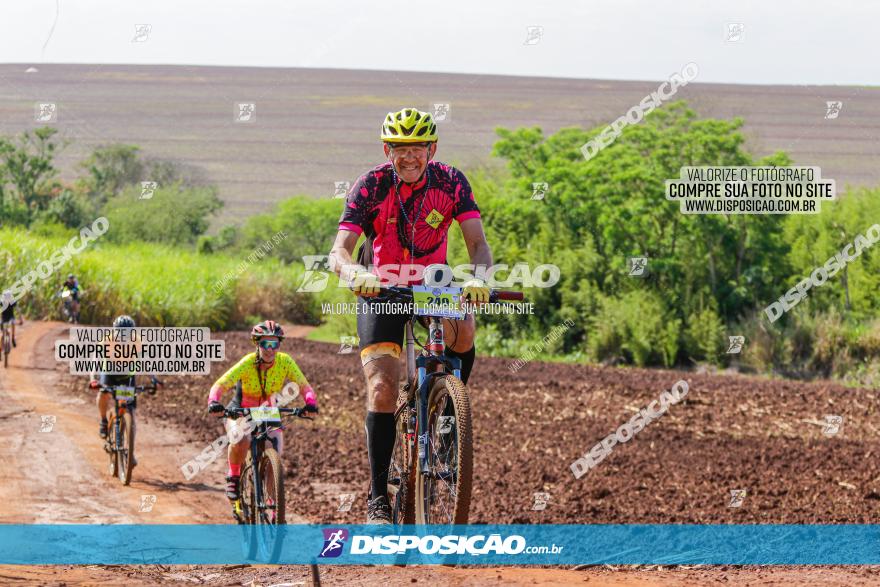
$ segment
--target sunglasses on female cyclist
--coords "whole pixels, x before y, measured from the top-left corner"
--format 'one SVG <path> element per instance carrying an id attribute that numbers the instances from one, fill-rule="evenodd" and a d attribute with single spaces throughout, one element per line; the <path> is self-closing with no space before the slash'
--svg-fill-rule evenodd
<path id="1" fill-rule="evenodd" d="M 274 350 L 280 348 L 280 341 L 261 340 L 258 344 L 262 348 L 268 350 Z"/>

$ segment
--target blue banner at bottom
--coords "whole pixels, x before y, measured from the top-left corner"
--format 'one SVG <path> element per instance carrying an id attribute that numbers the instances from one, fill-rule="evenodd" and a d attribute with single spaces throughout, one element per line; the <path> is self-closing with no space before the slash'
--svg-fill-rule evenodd
<path id="1" fill-rule="evenodd" d="M 228 564 L 256 562 L 286 564 L 443 564 L 488 565 L 662 564 L 751 565 L 880 565 L 880 525 L 488 525 L 440 526 L 298 525 L 272 526 L 210 525 L 0 525 L 0 564 Z"/>

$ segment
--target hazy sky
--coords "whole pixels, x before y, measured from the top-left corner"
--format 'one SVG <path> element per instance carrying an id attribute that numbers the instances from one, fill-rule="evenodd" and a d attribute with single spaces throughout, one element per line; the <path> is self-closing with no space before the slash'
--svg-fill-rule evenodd
<path id="1" fill-rule="evenodd" d="M 427 71 L 659 81 L 692 60 L 699 65 L 699 82 L 782 84 L 880 84 L 876 29 L 880 20 L 880 1 L 698 0 L 599 0 L 563 2 L 548 0 L 448 0 L 433 2 L 322 0 L 318 2 L 251 0 L 244 2 L 193 0 L 0 0 L 0 62 L 36 64 L 43 62 L 276 66 Z M 728 23 L 743 24 L 741 39 L 728 43 Z M 528 26 L 544 27 L 538 43 L 526 44 Z M 150 24 L 149 36 L 142 42 L 135 42 L 135 24 Z"/>

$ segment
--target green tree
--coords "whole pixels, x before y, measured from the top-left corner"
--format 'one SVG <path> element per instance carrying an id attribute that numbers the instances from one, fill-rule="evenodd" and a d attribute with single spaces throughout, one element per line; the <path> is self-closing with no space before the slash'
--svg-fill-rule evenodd
<path id="1" fill-rule="evenodd" d="M 269 253 L 288 263 L 302 260 L 302 256 L 326 254 L 330 249 L 337 230 L 339 218 L 342 210 L 343 200 L 335 199 L 317 199 L 304 196 L 298 196 L 280 202 L 273 213 L 254 216 L 248 219 L 241 231 L 241 248 L 252 249 L 280 231 L 284 231 L 288 236 Z"/>
<path id="2" fill-rule="evenodd" d="M 79 228 L 91 222 L 95 216 L 95 212 L 89 201 L 74 189 L 67 187 L 63 187 L 58 195 L 50 200 L 47 209 L 37 215 L 37 221 L 60 224 L 69 228 Z"/>
<path id="3" fill-rule="evenodd" d="M 787 165 L 787 156 L 779 154 L 755 162 L 743 148 L 742 120 L 699 119 L 685 104 L 677 101 L 654 111 L 638 125 L 626 127 L 616 140 L 587 161 L 579 148 L 603 129 L 565 128 L 546 138 L 538 128 L 501 130 L 493 153 L 506 159 L 509 178 L 496 197 L 479 200 L 496 258 L 527 259 L 545 263 L 565 261 L 566 268 L 554 293 L 530 290 L 527 294 L 543 300 L 542 317 L 528 326 L 550 330 L 573 307 L 610 316 L 624 325 L 623 312 L 610 302 L 634 291 L 654 292 L 650 297 L 634 298 L 650 303 L 650 311 L 668 317 L 664 327 L 664 362 L 669 360 L 668 353 L 679 345 L 670 323 L 685 325 L 689 317 L 700 315 L 700 298 L 714 299 L 721 321 L 731 323 L 759 302 L 778 296 L 778 281 L 788 272 L 785 261 L 787 246 L 782 235 L 782 219 L 775 216 L 682 215 L 676 203 L 665 200 L 665 180 L 679 177 L 681 166 Z M 613 328 L 613 336 L 635 337 L 620 343 L 635 360 L 656 360 L 659 355 L 645 352 L 639 340 L 645 339 L 639 328 Z M 647 279 L 629 277 L 627 259 L 635 256 L 649 258 Z M 531 200 L 533 182 L 547 182 L 550 188 L 543 200 Z M 601 346 L 591 345 L 594 355 Z"/>
<path id="4" fill-rule="evenodd" d="M 880 222 L 880 188 L 851 188 L 835 201 L 824 201 L 819 215 L 791 215 L 785 222 L 784 238 L 791 245 L 788 257 L 789 270 L 780 282 L 776 297 L 782 294 L 853 242 L 859 234 L 864 235 L 867 229 L 874 224 Z M 860 256 L 848 263 L 824 284 L 818 288 L 810 289 L 809 296 L 811 307 L 824 312 L 834 307 L 844 314 L 853 313 L 858 317 L 870 318 L 880 307 L 880 250 L 878 244 L 864 249 Z"/>
<path id="5" fill-rule="evenodd" d="M 141 199 L 141 186 L 130 186 L 108 201 L 102 212 L 111 223 L 107 236 L 110 241 L 123 243 L 133 241 L 156 242 L 178 245 L 193 245 L 209 228 L 211 216 L 223 206 L 213 187 L 187 187 L 178 183 L 157 188 L 150 199 Z"/>
<path id="6" fill-rule="evenodd" d="M 133 145 L 113 144 L 95 149 L 79 166 L 88 173 L 81 181 L 81 187 L 86 191 L 96 208 L 100 208 L 110 199 L 120 194 L 123 189 L 147 181 L 155 182 L 160 186 L 168 186 L 178 183 L 188 187 L 198 184 L 193 178 L 194 172 L 186 170 L 177 162 L 156 158 L 142 159 L 140 148 Z"/>
<path id="7" fill-rule="evenodd" d="M 24 131 L 15 142 L 0 137 L 0 180 L 10 183 L 12 187 L 11 196 L 26 208 L 29 215 L 47 207 L 52 195 L 47 184 L 57 173 L 53 160 L 55 153 L 65 145 L 53 139 L 58 130 L 47 126 L 32 131 Z"/>
<path id="8" fill-rule="evenodd" d="M 144 174 L 144 165 L 139 156 L 140 149 L 134 145 L 115 144 L 95 149 L 89 157 L 80 163 L 80 167 L 87 171 L 87 176 L 82 180 L 89 195 L 96 207 L 102 207 L 111 198 L 115 197 L 126 187 L 140 182 Z"/>

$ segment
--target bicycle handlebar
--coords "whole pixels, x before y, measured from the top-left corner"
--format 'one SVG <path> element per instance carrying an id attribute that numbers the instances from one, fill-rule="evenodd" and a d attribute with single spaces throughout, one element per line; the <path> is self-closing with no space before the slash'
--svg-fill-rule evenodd
<path id="1" fill-rule="evenodd" d="M 523 292 L 507 290 L 498 290 L 492 289 L 490 292 L 489 303 L 494 303 L 500 301 L 521 301 L 525 298 Z M 381 288 L 381 292 L 375 298 L 390 297 L 412 297 L 412 286 L 390 286 Z"/>
<path id="2" fill-rule="evenodd" d="M 152 386 L 134 386 L 135 393 L 142 393 L 146 392 L 151 394 L 155 392 L 156 388 Z M 99 388 L 102 393 L 113 393 L 117 387 L 123 387 L 121 386 L 108 386 L 100 385 Z"/>
<path id="3" fill-rule="evenodd" d="M 152 385 L 146 386 L 133 386 L 136 393 L 142 393 L 146 392 L 154 395 L 159 386 L 164 385 L 163 382 L 153 377 Z M 103 393 L 113 393 L 117 387 L 126 387 L 128 386 L 112 385 L 105 385 L 98 383 L 98 389 Z"/>
<path id="4" fill-rule="evenodd" d="M 298 417 L 311 420 L 312 418 L 303 414 L 310 413 L 318 413 L 318 408 L 316 407 L 312 410 L 310 410 L 308 405 L 303 407 L 291 408 L 286 408 L 278 407 L 279 412 L 283 414 L 291 414 Z M 224 408 L 223 413 L 223 417 L 227 418 L 236 419 L 240 416 L 247 415 L 250 413 L 252 408 Z"/>

